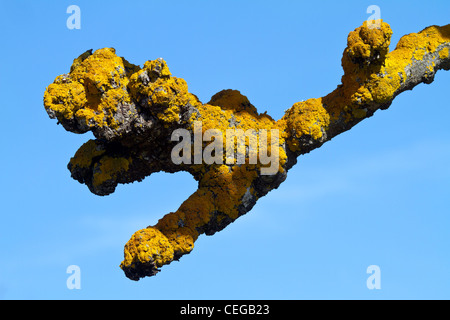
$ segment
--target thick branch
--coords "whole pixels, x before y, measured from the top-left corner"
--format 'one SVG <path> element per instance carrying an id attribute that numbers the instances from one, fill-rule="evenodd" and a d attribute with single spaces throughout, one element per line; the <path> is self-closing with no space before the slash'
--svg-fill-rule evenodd
<path id="1" fill-rule="evenodd" d="M 137 231 L 126 245 L 121 267 L 129 278 L 134 280 L 156 274 L 162 266 L 193 250 L 195 240 L 202 234 L 211 235 L 221 230 L 251 209 L 258 199 L 277 187 L 285 180 L 287 172 L 296 162 L 299 155 L 307 153 L 374 114 L 377 110 L 388 108 L 397 95 L 421 83 L 431 83 L 436 72 L 441 69 L 450 70 L 450 25 L 443 27 L 432 26 L 418 33 L 402 37 L 394 51 L 388 52 L 392 32 L 389 25 L 380 21 L 380 28 L 370 29 L 366 23 L 349 34 L 347 47 L 344 51 L 342 62 L 344 73 L 341 84 L 332 92 L 324 97 L 295 103 L 278 122 L 265 114 L 259 114 L 246 97 L 233 90 L 224 90 L 213 96 L 209 103 L 203 104 L 188 89 L 184 80 L 172 76 L 165 62 L 161 59 L 146 62 L 143 68 L 133 65 L 115 54 L 114 49 L 89 50 L 73 61 L 70 73 L 59 76 L 47 89 L 44 96 L 44 105 L 50 117 L 58 119 L 65 129 L 77 133 L 92 131 L 97 139 L 86 142 L 70 161 L 68 167 L 73 178 L 87 185 L 94 194 L 103 195 L 113 193 L 118 183 L 139 181 L 154 172 L 162 171 L 167 172 L 188 171 L 199 183 L 199 188 L 175 212 L 167 214 L 156 225 Z M 196 123 L 202 123 L 202 133 L 209 129 L 215 129 L 223 133 L 228 129 L 279 130 L 279 140 L 270 150 L 278 150 L 278 169 L 271 175 L 261 175 L 262 161 L 250 164 L 248 153 L 245 157 L 245 164 L 227 164 L 225 153 L 220 163 L 174 164 L 170 154 L 177 142 L 170 140 L 175 129 L 186 129 L 191 137 L 195 137 Z M 195 158 L 197 150 L 191 148 L 191 158 Z M 249 151 L 251 141 L 245 143 Z M 203 141 L 202 150 L 208 143 Z"/>
<path id="2" fill-rule="evenodd" d="M 306 153 L 320 146 L 337 135 L 350 129 L 362 120 L 371 117 L 378 109 L 387 109 L 397 95 L 406 90 L 410 90 L 422 82 L 428 84 L 432 82 L 437 71 L 441 69 L 449 70 L 450 66 L 449 50 L 450 46 L 450 25 L 442 27 L 434 26 L 429 27 L 418 33 L 406 35 L 401 38 L 394 51 L 388 53 L 392 31 L 387 23 L 381 23 L 380 28 L 370 29 L 366 23 L 349 34 L 347 47 L 344 51 L 342 62 L 344 73 L 341 84 L 334 91 L 322 98 L 309 100 L 294 104 L 280 121 L 285 122 L 289 137 L 287 139 L 291 149 L 298 155 Z"/>

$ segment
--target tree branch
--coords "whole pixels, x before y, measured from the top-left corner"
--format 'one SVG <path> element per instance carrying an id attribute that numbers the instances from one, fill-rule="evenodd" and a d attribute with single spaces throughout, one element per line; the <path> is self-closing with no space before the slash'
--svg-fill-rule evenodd
<path id="1" fill-rule="evenodd" d="M 387 109 L 397 95 L 422 83 L 431 83 L 437 70 L 450 70 L 450 25 L 442 27 L 431 26 L 418 33 L 402 37 L 394 51 L 388 52 L 392 32 L 388 24 L 380 21 L 379 28 L 371 28 L 365 23 L 350 33 L 342 61 L 344 72 L 342 83 L 332 92 L 324 97 L 295 103 L 278 122 L 266 114 L 260 114 L 245 96 L 234 90 L 224 90 L 213 96 L 209 103 L 201 103 L 196 96 L 190 93 L 184 80 L 172 76 L 164 60 L 159 59 L 148 61 L 140 68 L 117 56 L 112 48 L 87 51 L 74 61 L 69 73 L 58 76 L 44 93 L 44 105 L 51 118 L 57 118 L 66 130 L 78 133 L 92 131 L 96 139 L 86 142 L 69 162 L 68 167 L 74 179 L 87 185 L 92 192 L 98 195 L 106 195 L 114 192 L 117 184 L 139 181 L 155 172 L 169 172 L 188 171 L 199 182 L 199 188 L 175 212 L 167 214 L 155 225 L 137 231 L 125 245 L 124 260 L 121 264 L 126 276 L 134 280 L 156 274 L 162 266 L 176 260 L 193 249 L 195 240 L 202 234 L 211 235 L 221 230 L 251 209 L 258 199 L 279 186 L 286 178 L 287 171 L 296 163 L 298 156 L 309 152 L 382 109 Z M 263 162 L 251 163 L 249 152 L 245 156 L 245 164 L 228 163 L 225 153 L 221 155 L 223 162 L 214 163 L 174 164 L 171 151 L 178 142 L 172 140 L 172 135 L 176 129 L 183 129 L 196 140 L 196 123 L 202 123 L 201 134 L 212 128 L 224 133 L 229 129 L 256 130 L 276 130 L 280 139 L 270 147 L 271 153 L 278 151 L 277 166 L 274 174 L 262 175 Z M 199 152 L 195 147 L 190 149 L 190 159 L 196 158 Z M 201 153 L 210 142 L 201 140 Z M 250 138 L 244 145 L 249 150 L 252 142 Z M 237 152 L 238 145 L 233 143 L 233 151 Z M 224 151 L 228 147 L 223 140 Z"/>

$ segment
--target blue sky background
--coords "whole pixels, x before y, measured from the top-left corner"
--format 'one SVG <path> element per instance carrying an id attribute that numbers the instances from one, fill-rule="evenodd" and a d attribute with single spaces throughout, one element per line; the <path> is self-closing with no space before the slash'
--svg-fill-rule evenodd
<path id="1" fill-rule="evenodd" d="M 295 102 L 325 95 L 336 88 L 342 75 L 340 62 L 348 34 L 368 18 L 367 7 L 373 3 L 381 8 L 381 16 L 393 28 L 392 49 L 402 35 L 419 31 L 430 25 L 449 24 L 450 1 L 86 1 L 8 1 L 0 0 L 0 31 L 2 46 L 0 53 L 1 145 L 0 299 L 450 299 L 450 216 L 450 131 L 448 127 L 450 72 L 439 71 L 432 85 L 422 85 L 397 97 L 389 110 L 381 112 L 300 159 L 283 184 L 258 202 L 252 211 L 212 237 L 200 236 L 191 254 L 163 268 L 157 276 L 136 282 L 127 279 L 118 266 L 123 258 L 123 246 L 135 231 L 152 224 L 165 214 L 175 210 L 196 188 L 196 182 L 187 174 L 155 174 L 140 183 L 119 186 L 114 194 L 106 197 L 95 196 L 83 185 L 70 178 L 66 165 L 78 147 L 93 136 L 69 133 L 48 118 L 42 103 L 44 90 L 58 75 L 68 72 L 73 59 L 88 49 L 113 47 L 131 63 L 142 65 L 145 61 L 162 57 L 167 61 L 172 74 L 187 81 L 190 90 L 204 102 L 221 89 L 238 89 L 262 112 L 266 110 L 277 120 Z M 375 264 L 381 268 L 381 290 L 370 290 L 366 288 L 367 266 Z M 66 29 L 67 7 L 76 3 L 81 9 L 81 30 Z M 81 290 L 68 290 L 66 268 L 73 263 L 81 268 Z"/>

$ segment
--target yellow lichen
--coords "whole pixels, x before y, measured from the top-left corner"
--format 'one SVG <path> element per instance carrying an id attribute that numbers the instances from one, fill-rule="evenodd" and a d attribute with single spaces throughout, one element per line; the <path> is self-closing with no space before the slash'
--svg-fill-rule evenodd
<path id="1" fill-rule="evenodd" d="M 366 66 L 368 63 L 367 59 L 376 58 L 375 56 L 379 56 L 378 59 L 382 58 L 387 54 L 392 31 L 388 24 L 382 22 L 382 20 L 379 20 L 380 28 L 371 28 L 365 20 L 362 26 L 351 32 L 348 37 L 346 53 L 353 62 L 362 62 L 367 61 Z"/>
<path id="2" fill-rule="evenodd" d="M 324 97 L 295 103 L 280 120 L 276 121 L 265 113 L 259 113 L 246 97 L 236 90 L 224 90 L 214 95 L 208 103 L 201 103 L 194 94 L 190 94 L 185 80 L 172 76 L 165 61 L 161 58 L 147 62 L 140 68 L 117 56 L 114 49 L 107 48 L 85 53 L 74 60 L 69 74 L 59 76 L 47 89 L 44 96 L 44 104 L 50 116 L 55 116 L 62 123 L 77 132 L 99 127 L 120 128 L 123 117 L 114 117 L 119 105 L 127 105 L 126 113 L 129 118 L 140 112 L 155 122 L 156 134 L 161 134 L 161 140 L 170 139 L 163 134 L 182 127 L 195 135 L 201 125 L 200 149 L 191 148 L 191 158 L 197 158 L 211 142 L 201 139 L 208 129 L 222 133 L 223 155 L 218 163 L 197 163 L 180 167 L 179 171 L 186 170 L 194 175 L 199 184 L 198 189 L 177 210 L 166 215 L 153 226 L 137 231 L 125 246 L 124 259 L 121 266 L 124 270 L 135 269 L 144 264 L 143 273 L 148 272 L 147 268 L 158 268 L 191 251 L 200 234 L 220 230 L 251 208 L 258 197 L 275 188 L 287 169 L 288 154 L 293 157 L 309 152 L 334 136 L 348 129 L 380 108 L 388 106 L 394 97 L 406 87 L 411 65 L 418 63 L 428 69 L 422 77 L 432 76 L 438 66 L 434 60 L 449 58 L 450 25 L 443 27 L 433 26 L 401 38 L 394 51 L 388 52 L 392 31 L 387 23 L 378 19 L 376 29 L 366 22 L 349 34 L 342 59 L 344 74 L 338 88 Z M 158 158 L 165 142 L 158 143 L 159 136 L 142 135 L 135 140 L 131 129 L 125 149 L 117 152 L 123 137 L 118 133 L 112 138 L 114 146 L 107 150 L 101 141 L 90 140 L 78 150 L 69 165 L 77 178 L 95 188 L 132 181 L 128 178 L 142 167 L 146 174 L 160 170 L 172 172 L 178 170 Z M 260 155 L 256 163 L 251 162 L 250 150 L 254 149 L 278 155 L 278 166 L 272 176 L 266 179 L 261 172 L 264 167 Z M 244 163 L 228 157 L 237 155 L 244 148 Z M 146 128 L 142 119 L 133 127 L 140 133 Z M 237 133 L 248 133 L 243 144 L 237 141 Z M 153 147 L 158 154 L 151 154 Z M 134 180 L 139 180 L 143 177 L 138 175 Z M 264 135 L 266 144 L 261 140 Z"/>
<path id="3" fill-rule="evenodd" d="M 107 156 L 101 158 L 99 163 L 95 166 L 93 174 L 93 187 L 98 186 L 106 182 L 106 181 L 115 179 L 119 173 L 128 171 L 130 163 L 132 162 L 132 158 L 124 158 L 120 157 L 118 158 Z"/>
<path id="4" fill-rule="evenodd" d="M 286 128 L 290 135 L 288 141 L 288 145 L 292 151 L 298 151 L 300 147 L 298 140 L 301 137 L 305 135 L 311 136 L 313 140 L 318 140 L 323 136 L 323 132 L 327 129 L 330 121 L 330 117 L 327 110 L 324 108 L 321 97 L 318 99 L 312 99 L 302 102 L 295 103 L 286 113 L 284 117 L 286 122 Z"/>
<path id="5" fill-rule="evenodd" d="M 179 123 L 180 119 L 179 115 L 180 111 L 180 106 L 183 106 L 190 102 L 194 105 L 197 103 L 196 98 L 188 92 L 188 88 L 184 79 L 172 77 L 168 67 L 163 59 L 155 59 L 157 60 L 147 61 L 142 69 L 135 73 L 130 78 L 129 90 L 134 100 L 146 100 L 149 111 L 153 113 L 158 119 L 164 122 L 166 127 L 173 123 Z"/>
<path id="6" fill-rule="evenodd" d="M 84 144 L 78 150 L 70 161 L 71 166 L 83 168 L 89 168 L 91 165 L 94 158 L 102 155 L 105 151 L 98 146 L 94 140 L 90 140 Z"/>
<path id="7" fill-rule="evenodd" d="M 231 110 L 235 112 L 246 111 L 253 114 L 257 114 L 256 108 L 250 103 L 247 97 L 241 94 L 238 90 L 233 90 L 229 89 L 227 90 L 223 90 L 215 94 L 208 103 L 210 105 L 219 106 L 223 109 L 227 110 Z"/>
<path id="8" fill-rule="evenodd" d="M 108 126 L 112 128 L 117 128 L 119 124 L 114 118 L 114 114 L 119 103 L 123 103 L 130 102 L 130 98 L 127 92 L 127 86 L 129 81 L 126 69 L 137 71 L 137 67 L 130 64 L 124 59 L 116 55 L 114 48 L 104 48 L 96 51 L 92 54 L 85 53 L 75 60 L 68 75 L 58 76 L 53 83 L 47 89 L 44 95 L 44 105 L 48 111 L 54 112 L 56 116 L 61 122 L 65 120 L 74 119 L 88 127 L 99 127 Z"/>
<path id="9" fill-rule="evenodd" d="M 445 59 L 449 57 L 449 49 L 450 48 L 447 47 L 443 48 L 440 52 L 439 50 L 439 55 L 440 59 Z"/>
<path id="10" fill-rule="evenodd" d="M 174 250 L 168 239 L 158 230 L 154 228 L 147 228 L 135 232 L 125 246 L 125 251 L 124 259 L 120 266 L 122 268 L 128 267 L 129 268 L 135 268 L 137 264 L 153 263 L 155 267 L 160 267 L 172 261 L 174 256 Z"/>

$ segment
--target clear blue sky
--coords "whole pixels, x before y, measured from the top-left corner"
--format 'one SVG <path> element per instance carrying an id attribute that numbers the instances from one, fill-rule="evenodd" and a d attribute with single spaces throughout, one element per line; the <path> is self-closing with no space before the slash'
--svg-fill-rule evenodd
<path id="1" fill-rule="evenodd" d="M 163 268 L 157 276 L 136 282 L 127 279 L 119 267 L 123 257 L 123 247 L 134 231 L 155 223 L 162 215 L 175 210 L 196 188 L 195 181 L 187 174 L 155 174 L 142 182 L 118 187 L 115 193 L 107 197 L 99 197 L 71 178 L 66 165 L 80 145 L 91 138 L 91 134 L 77 135 L 67 132 L 46 114 L 42 101 L 44 90 L 58 75 L 68 72 L 73 59 L 86 50 L 113 47 L 131 62 L 142 66 L 145 61 L 162 57 L 167 61 L 172 74 L 187 81 L 190 90 L 204 102 L 221 89 L 239 89 L 261 112 L 266 110 L 277 120 L 294 102 L 324 95 L 336 88 L 342 75 L 340 62 L 348 34 L 368 18 L 367 7 L 373 3 L 381 7 L 381 16 L 393 28 L 392 48 L 403 34 L 419 31 L 430 25 L 449 24 L 450 1 L 86 1 L 10 1 L 0 0 L 0 29 L 2 48 L 0 52 L 1 144 L 0 299 L 387 299 L 450 298 L 450 165 L 449 92 L 450 72 L 440 71 L 431 85 L 422 85 L 397 97 L 389 110 L 382 111 L 299 160 L 280 187 L 258 201 L 252 211 L 212 237 L 201 236 L 191 254 Z M 81 30 L 66 29 L 67 7 L 75 3 L 81 8 Z M 77 264 L 81 269 L 81 290 L 68 290 L 66 267 Z M 378 265 L 381 270 L 381 290 L 369 290 L 366 286 L 368 265 Z"/>

